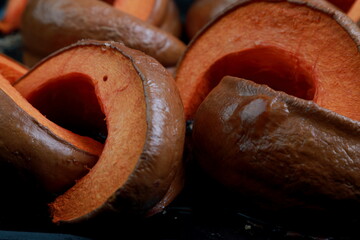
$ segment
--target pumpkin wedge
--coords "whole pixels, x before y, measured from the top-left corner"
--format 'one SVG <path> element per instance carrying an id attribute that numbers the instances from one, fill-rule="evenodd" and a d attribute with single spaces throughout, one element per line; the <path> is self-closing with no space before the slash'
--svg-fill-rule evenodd
<path id="1" fill-rule="evenodd" d="M 154 57 L 165 66 L 174 66 L 185 48 L 185 45 L 175 37 L 161 30 L 156 27 L 137 18 L 118 10 L 107 3 L 95 0 L 31 0 L 28 4 L 23 15 L 22 22 L 22 33 L 25 50 L 24 57 L 24 62 L 28 65 L 32 65 L 38 61 L 56 50 L 83 39 L 110 40 L 122 42 L 129 47 L 140 50 Z"/>
<path id="2" fill-rule="evenodd" d="M 0 119 L 0 159 L 23 171 L 29 172 L 48 193 L 61 193 L 74 184 L 76 180 L 82 178 L 96 162 L 102 150 L 103 145 L 87 137 L 83 137 L 75 134 L 57 125 L 50 121 L 28 103 L 10 84 L 7 79 L 0 75 L 0 90 L 1 102 L 0 106 L 1 110 Z"/>
<path id="3" fill-rule="evenodd" d="M 253 82 L 233 77 L 225 77 L 211 92 L 201 104 L 194 119 L 193 135 L 194 151 L 197 159 L 204 170 L 221 183 L 257 203 L 259 207 L 278 211 L 283 210 L 307 209 L 315 212 L 320 210 L 345 215 L 347 220 L 357 216 L 360 209 L 360 175 L 357 171 L 360 167 L 360 122 L 353 120 L 320 107 L 315 103 L 297 98 L 282 92 L 275 91 L 264 85 L 260 85 Z M 347 221 L 341 218 L 335 221 Z M 298 217 L 290 214 L 294 218 Z"/>
<path id="4" fill-rule="evenodd" d="M 107 129 L 107 136 L 103 150 L 97 163 L 86 176 L 82 178 L 71 188 L 50 204 L 54 222 L 76 222 L 91 218 L 100 213 L 125 211 L 140 214 L 145 214 L 161 201 L 171 186 L 174 181 L 179 181 L 175 177 L 181 167 L 181 163 L 184 140 L 185 123 L 182 103 L 174 81 L 165 68 L 154 59 L 138 51 L 130 49 L 121 44 L 113 42 L 81 41 L 54 54 L 35 67 L 16 84 L 16 88 L 31 102 L 35 102 L 37 107 L 47 109 L 44 114 L 52 115 L 51 111 L 58 111 L 45 105 L 52 104 L 47 94 L 52 91 L 54 96 L 72 99 L 74 94 L 80 96 L 86 102 L 89 96 L 78 94 L 70 88 L 82 89 L 87 85 L 94 87 L 94 93 L 105 116 Z M 73 106 L 68 104 L 68 109 Z"/>
<path id="5" fill-rule="evenodd" d="M 12 84 L 27 72 L 28 70 L 27 68 L 16 61 L 5 55 L 0 53 L 0 74 Z"/>
<path id="6" fill-rule="evenodd" d="M 314 101 L 321 106 L 353 119 L 360 120 L 360 104 L 353 104 L 359 100 L 360 86 L 360 63 L 359 42 L 360 32 L 356 24 L 340 11 L 321 1 L 266 1 L 240 1 L 210 24 L 190 43 L 177 68 L 176 79 L 184 105 L 187 119 L 192 119 L 199 105 L 206 96 L 219 82 L 226 75 L 245 78 L 262 84 L 266 84 L 276 90 L 280 90 L 301 98 Z"/>

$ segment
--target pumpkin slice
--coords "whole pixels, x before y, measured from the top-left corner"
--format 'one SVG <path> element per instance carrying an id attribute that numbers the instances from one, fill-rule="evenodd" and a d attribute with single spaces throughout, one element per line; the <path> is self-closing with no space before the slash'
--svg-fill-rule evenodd
<path id="1" fill-rule="evenodd" d="M 67 98 L 72 100 L 74 94 L 83 99 L 84 95 L 75 93 L 88 85 L 94 89 L 94 93 L 105 116 L 107 128 L 107 136 L 103 150 L 97 163 L 90 172 L 65 193 L 57 198 L 51 205 L 54 222 L 74 222 L 84 220 L 95 216 L 100 213 L 125 211 L 140 214 L 145 214 L 163 198 L 168 190 L 181 166 L 181 162 L 184 140 L 185 123 L 182 103 L 174 81 L 165 68 L 154 59 L 138 51 L 130 49 L 121 44 L 112 42 L 82 41 L 51 56 L 33 69 L 17 83 L 16 88 L 31 102 L 40 108 L 46 109 L 44 114 L 51 115 L 59 108 L 51 108 L 55 104 L 50 100 L 61 101 Z M 71 110 L 74 104 L 68 102 L 67 107 L 71 113 L 77 114 L 76 110 Z M 90 109 L 93 103 L 89 101 Z M 59 100 L 55 96 L 62 96 Z M 54 98 L 48 97 L 50 93 Z"/>
<path id="2" fill-rule="evenodd" d="M 90 138 L 77 135 L 57 125 L 50 121 L 28 103 L 10 84 L 7 79 L 0 75 L 0 92 L 1 102 L 0 106 L 1 110 L 0 119 L 0 137 L 1 141 L 0 148 L 0 159 L 20 169 L 31 173 L 45 190 L 51 193 L 58 193 L 63 191 L 75 184 L 75 181 L 85 175 L 96 162 L 102 150 L 102 145 Z"/>
<path id="3" fill-rule="evenodd" d="M 353 120 L 320 107 L 315 103 L 297 98 L 282 92 L 275 91 L 264 85 L 259 85 L 253 82 L 233 77 L 224 77 L 218 86 L 214 88 L 199 107 L 194 121 L 193 132 L 194 151 L 197 159 L 204 170 L 221 183 L 257 204 L 262 209 L 285 212 L 303 209 L 306 213 L 324 212 L 331 212 L 347 217 L 337 218 L 330 214 L 332 221 L 347 221 L 357 216 L 360 209 L 360 175 L 357 170 L 360 166 L 360 122 Z M 293 219 L 299 218 L 291 213 L 287 214 Z"/>
<path id="4" fill-rule="evenodd" d="M 26 7 L 22 20 L 22 33 L 25 50 L 24 61 L 27 65 L 32 65 L 42 58 L 59 49 L 82 39 L 111 40 L 125 43 L 128 46 L 142 51 L 154 57 L 165 66 L 174 66 L 185 48 L 185 45 L 175 37 L 137 18 L 118 10 L 106 3 L 95 0 L 32 0 Z"/>
<path id="5" fill-rule="evenodd" d="M 16 61 L 5 55 L 0 53 L 0 74 L 12 84 L 27 72 L 28 70 L 27 68 Z"/>
<path id="6" fill-rule="evenodd" d="M 184 105 L 187 119 L 192 119 L 199 105 L 211 90 L 226 75 L 240 77 L 270 86 L 276 90 L 280 90 L 303 99 L 312 100 L 321 106 L 353 119 L 360 120 L 360 104 L 353 104 L 359 100 L 360 86 L 360 54 L 358 49 L 360 41 L 360 32 L 355 23 L 342 13 L 321 1 L 242 1 L 237 4 L 220 16 L 203 30 L 189 45 L 187 50 L 178 64 L 176 79 Z"/>

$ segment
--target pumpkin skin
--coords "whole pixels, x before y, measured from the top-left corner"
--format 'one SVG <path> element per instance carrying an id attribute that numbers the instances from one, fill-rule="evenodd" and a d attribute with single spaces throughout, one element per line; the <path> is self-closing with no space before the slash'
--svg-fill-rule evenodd
<path id="1" fill-rule="evenodd" d="M 299 216 L 293 213 L 305 213 L 317 215 L 320 211 L 324 216 L 333 216 L 330 221 L 337 221 L 335 216 L 346 216 L 350 219 L 356 219 L 360 208 L 359 188 L 360 184 L 360 176 L 357 171 L 360 166 L 360 123 L 323 108 L 312 102 L 300 99 L 281 92 L 275 91 L 264 85 L 259 85 L 253 82 L 233 77 L 225 77 L 211 92 L 200 106 L 196 114 L 193 130 L 193 141 L 195 157 L 202 169 L 218 182 L 255 204 L 261 209 L 284 213 L 288 211 L 288 220 L 294 221 Z"/>

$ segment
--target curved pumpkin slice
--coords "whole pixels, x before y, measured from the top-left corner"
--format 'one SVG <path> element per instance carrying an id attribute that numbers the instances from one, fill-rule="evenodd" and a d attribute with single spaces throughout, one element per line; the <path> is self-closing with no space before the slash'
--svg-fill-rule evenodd
<path id="1" fill-rule="evenodd" d="M 27 68 L 19 63 L 3 54 L 0 53 L 0 74 L 12 84 L 27 72 L 28 70 Z"/>
<path id="2" fill-rule="evenodd" d="M 316 102 L 321 106 L 356 120 L 360 120 L 360 104 L 353 104 L 359 101 L 360 85 L 360 55 L 359 51 L 360 37 L 360 32 L 357 26 L 341 12 L 335 9 L 321 1 L 267 1 L 241 1 L 211 23 L 190 43 L 186 52 L 178 64 L 176 79 L 184 105 L 187 118 L 192 119 L 199 105 L 213 87 L 217 85 L 223 76 L 228 75 L 240 77 L 268 85 L 276 90 L 281 90 L 298 97 Z"/>
<path id="3" fill-rule="evenodd" d="M 140 50 L 155 58 L 165 66 L 174 66 L 185 49 L 185 45 L 178 39 L 170 34 L 163 31 L 154 26 L 139 19 L 116 9 L 108 4 L 97 0 L 32 0 L 26 7 L 22 20 L 22 33 L 25 50 L 24 60 L 27 65 L 31 65 L 58 49 L 59 49 L 82 39 L 110 40 L 122 42 L 132 48 Z"/>
<path id="4" fill-rule="evenodd" d="M 347 220 L 358 215 L 350 212 L 360 210 L 360 175 L 357 170 L 360 166 L 360 121 L 355 121 L 318 106 L 311 101 L 304 100 L 273 90 L 266 86 L 233 77 L 224 77 L 218 86 L 214 88 L 200 106 L 196 114 L 193 130 L 194 151 L 202 167 L 213 177 L 225 185 L 255 202 L 260 206 L 272 210 L 285 210 L 306 209 L 312 211 L 324 210 L 345 215 Z M 345 218 L 336 218 L 343 222 Z"/>
<path id="5" fill-rule="evenodd" d="M 54 222 L 74 222 L 83 220 L 96 216 L 99 212 L 113 211 L 117 212 L 126 211 L 144 214 L 157 204 L 164 196 L 168 190 L 181 164 L 185 130 L 185 124 L 182 103 L 174 81 L 167 71 L 154 59 L 138 51 L 130 49 L 118 43 L 108 42 L 82 41 L 53 55 L 33 69 L 15 86 L 27 99 L 41 99 L 55 85 L 59 86 L 66 84 L 59 94 L 71 93 L 72 84 L 76 87 L 79 78 L 95 88 L 95 94 L 106 117 L 107 129 L 108 134 L 103 151 L 97 163 L 85 177 L 78 181 L 76 185 L 60 196 L 51 205 Z M 39 88 L 37 93 L 31 89 L 28 94 L 26 89 L 31 85 L 33 89 Z M 37 101 L 46 106 L 47 101 Z"/>
<path id="6" fill-rule="evenodd" d="M 0 109 L 0 137 L 1 141 L 0 148 L 0 159 L 9 163 L 20 169 L 29 171 L 49 193 L 58 193 L 65 190 L 74 184 L 76 180 L 80 178 L 87 173 L 90 168 L 95 164 L 102 150 L 102 145 L 89 138 L 80 136 L 60 127 L 47 119 L 28 103 L 10 84 L 4 77 L 0 75 L 0 96 L 1 100 Z"/>

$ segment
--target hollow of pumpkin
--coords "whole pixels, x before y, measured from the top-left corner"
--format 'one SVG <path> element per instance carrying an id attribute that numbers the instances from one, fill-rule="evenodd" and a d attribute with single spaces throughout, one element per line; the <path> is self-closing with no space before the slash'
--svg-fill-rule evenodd
<path id="1" fill-rule="evenodd" d="M 20 93 L 52 120 L 78 131 L 80 124 L 82 133 L 88 133 L 89 129 L 107 136 L 105 141 L 104 148 L 97 163 L 86 176 L 81 179 L 70 189 L 50 204 L 54 222 L 75 222 L 91 218 L 102 212 L 129 212 L 137 214 L 153 214 L 161 210 L 178 194 L 182 187 L 181 166 L 185 124 L 182 104 L 174 80 L 160 64 L 152 58 L 118 43 L 110 42 L 82 41 L 58 52 L 43 61 L 16 83 L 15 87 Z M 89 123 L 89 118 L 96 119 Z"/>
<path id="2" fill-rule="evenodd" d="M 213 87 L 217 85 L 223 76 L 228 75 L 245 78 L 268 85 L 276 90 L 280 90 L 301 98 L 312 100 L 321 106 L 353 119 L 359 120 L 360 105 L 353 104 L 359 100 L 360 84 L 360 56 L 358 48 L 360 32 L 353 22 L 342 13 L 320 1 L 282 1 L 242 1 L 234 5 L 205 28 L 191 42 L 178 64 L 176 79 L 184 105 L 187 119 L 192 119 L 199 105 Z"/>
<path id="3" fill-rule="evenodd" d="M 1 113 L 0 116 L 0 136 L 1 141 L 0 148 L 0 157 L 1 161 L 7 163 L 23 172 L 29 173 L 37 182 L 46 192 L 53 194 L 57 194 L 62 192 L 73 185 L 75 181 L 85 175 L 96 162 L 102 150 L 103 145 L 87 137 L 83 137 L 75 134 L 55 124 L 42 115 L 38 110 L 34 108 L 11 86 L 7 79 L 0 76 Z"/>

